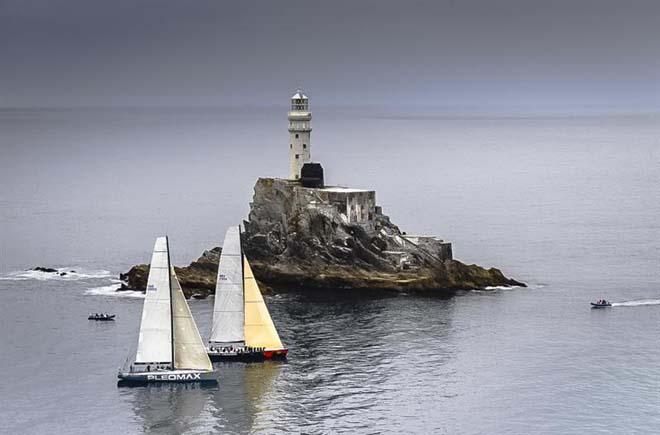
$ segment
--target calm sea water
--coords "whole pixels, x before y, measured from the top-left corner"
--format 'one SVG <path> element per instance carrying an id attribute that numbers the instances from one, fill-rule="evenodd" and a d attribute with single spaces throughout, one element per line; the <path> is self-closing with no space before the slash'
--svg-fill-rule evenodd
<path id="1" fill-rule="evenodd" d="M 221 241 L 226 227 L 246 216 L 253 182 L 259 175 L 284 176 L 287 170 L 287 136 L 284 106 L 272 108 L 160 110 L 0 110 L 0 373 L 0 433 L 206 433 L 212 430 L 230 433 L 329 432 L 373 433 L 408 432 L 463 434 L 494 433 L 659 433 L 660 425 L 660 116 L 652 115 L 526 117 L 449 115 L 430 111 L 403 113 L 357 109 L 318 109 L 314 111 L 313 156 L 324 164 L 329 183 L 376 188 L 378 201 L 404 231 L 438 235 L 454 242 L 455 257 L 470 263 L 501 267 L 506 274 L 530 283 L 529 288 L 466 293 L 449 298 L 371 293 L 328 292 L 286 293 L 267 297 L 267 304 L 291 356 L 286 363 L 222 364 L 219 387 L 169 386 L 117 389 L 116 372 L 136 339 L 142 300 L 135 294 L 112 296 L 117 274 L 135 263 L 148 261 L 155 235 L 169 233 L 174 263 L 185 264 Z M 204 337 L 208 334 L 212 300 L 189 302 Z M 39 264 L 78 272 L 60 278 L 24 270 Z M 87 322 L 91 310 L 117 313 L 115 323 Z M 609 310 L 590 310 L 587 303 L 602 296 L 619 303 Z"/>

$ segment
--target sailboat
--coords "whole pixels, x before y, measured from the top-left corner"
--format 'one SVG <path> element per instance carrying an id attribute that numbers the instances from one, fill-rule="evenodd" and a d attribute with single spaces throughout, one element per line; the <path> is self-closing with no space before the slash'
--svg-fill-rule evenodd
<path id="1" fill-rule="evenodd" d="M 129 358 L 118 374 L 121 383 L 201 382 L 217 382 L 216 376 L 200 335 L 189 308 L 174 269 L 170 262 L 168 237 L 158 237 L 153 250 L 141 320 L 137 349 L 133 358 Z"/>
<path id="2" fill-rule="evenodd" d="M 232 226 L 227 230 L 224 241 L 218 270 L 214 305 L 212 329 L 207 350 L 212 360 L 220 360 L 233 359 L 244 360 L 285 359 L 289 350 L 283 346 L 254 276 L 248 260 L 243 253 L 240 240 L 240 230 L 238 226 Z"/>

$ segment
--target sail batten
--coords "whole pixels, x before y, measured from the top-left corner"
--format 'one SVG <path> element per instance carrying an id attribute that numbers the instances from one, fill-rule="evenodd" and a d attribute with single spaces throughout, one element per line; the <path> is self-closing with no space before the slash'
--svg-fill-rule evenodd
<path id="1" fill-rule="evenodd" d="M 241 343 L 245 340 L 243 327 L 244 319 L 244 308 L 243 277 L 241 261 L 242 256 L 240 244 L 240 234 L 238 226 L 232 226 L 227 230 L 223 244 L 218 270 L 214 306 L 212 329 L 209 343 Z"/>

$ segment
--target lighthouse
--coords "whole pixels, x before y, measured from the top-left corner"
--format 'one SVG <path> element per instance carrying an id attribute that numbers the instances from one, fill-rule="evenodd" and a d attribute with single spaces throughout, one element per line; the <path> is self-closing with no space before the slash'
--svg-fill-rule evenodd
<path id="1" fill-rule="evenodd" d="M 290 139 L 290 164 L 289 179 L 294 180 L 299 180 L 301 176 L 301 170 L 304 164 L 310 162 L 311 156 L 311 146 L 310 142 L 311 126 L 311 113 L 309 110 L 309 102 L 308 98 L 300 88 L 291 98 L 291 106 L 288 115 Z"/>

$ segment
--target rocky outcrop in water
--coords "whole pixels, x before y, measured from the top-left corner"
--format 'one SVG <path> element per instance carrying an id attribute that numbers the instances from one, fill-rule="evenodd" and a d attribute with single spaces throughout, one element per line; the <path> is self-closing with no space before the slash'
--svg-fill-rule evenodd
<path id="1" fill-rule="evenodd" d="M 47 267 L 38 266 L 32 269 L 32 270 L 41 272 L 46 273 L 57 273 L 58 271 L 58 270 L 53 268 Z"/>
<path id="2" fill-rule="evenodd" d="M 265 288 L 300 289 L 318 288 L 331 289 L 380 289 L 396 291 L 443 291 L 481 289 L 492 286 L 525 286 L 520 282 L 506 277 L 496 268 L 486 269 L 476 265 L 467 265 L 453 259 L 441 258 L 436 254 L 412 242 L 379 210 L 367 224 L 349 223 L 339 210 L 331 204 L 324 203 L 315 190 L 306 188 L 293 181 L 268 178 L 261 178 L 256 182 L 248 220 L 244 222 L 245 231 L 242 235 L 243 247 L 257 278 Z M 187 297 L 194 293 L 207 294 L 214 290 L 220 248 L 213 248 L 187 267 L 175 268 Z M 145 290 L 148 271 L 148 265 L 138 265 L 120 277 L 127 283 L 121 288 Z"/>
<path id="3" fill-rule="evenodd" d="M 243 246 L 257 277 L 273 287 L 380 289 L 403 291 L 419 291 L 469 289 L 477 289 L 493 286 L 521 286 L 525 284 L 506 277 L 496 268 L 489 269 L 441 258 L 409 240 L 391 220 L 379 210 L 367 223 L 349 223 L 339 210 L 330 204 L 325 204 L 314 189 L 305 188 L 292 181 L 260 177 L 256 184 L 248 220 L 244 222 Z"/>
<path id="4" fill-rule="evenodd" d="M 221 248 L 217 247 L 203 253 L 202 256 L 185 267 L 175 267 L 176 274 L 186 297 L 190 297 L 194 294 L 207 295 L 214 291 Z M 120 274 L 120 278 L 123 282 L 119 291 L 128 290 L 146 290 L 149 268 L 148 264 L 135 265 L 126 273 Z"/>

